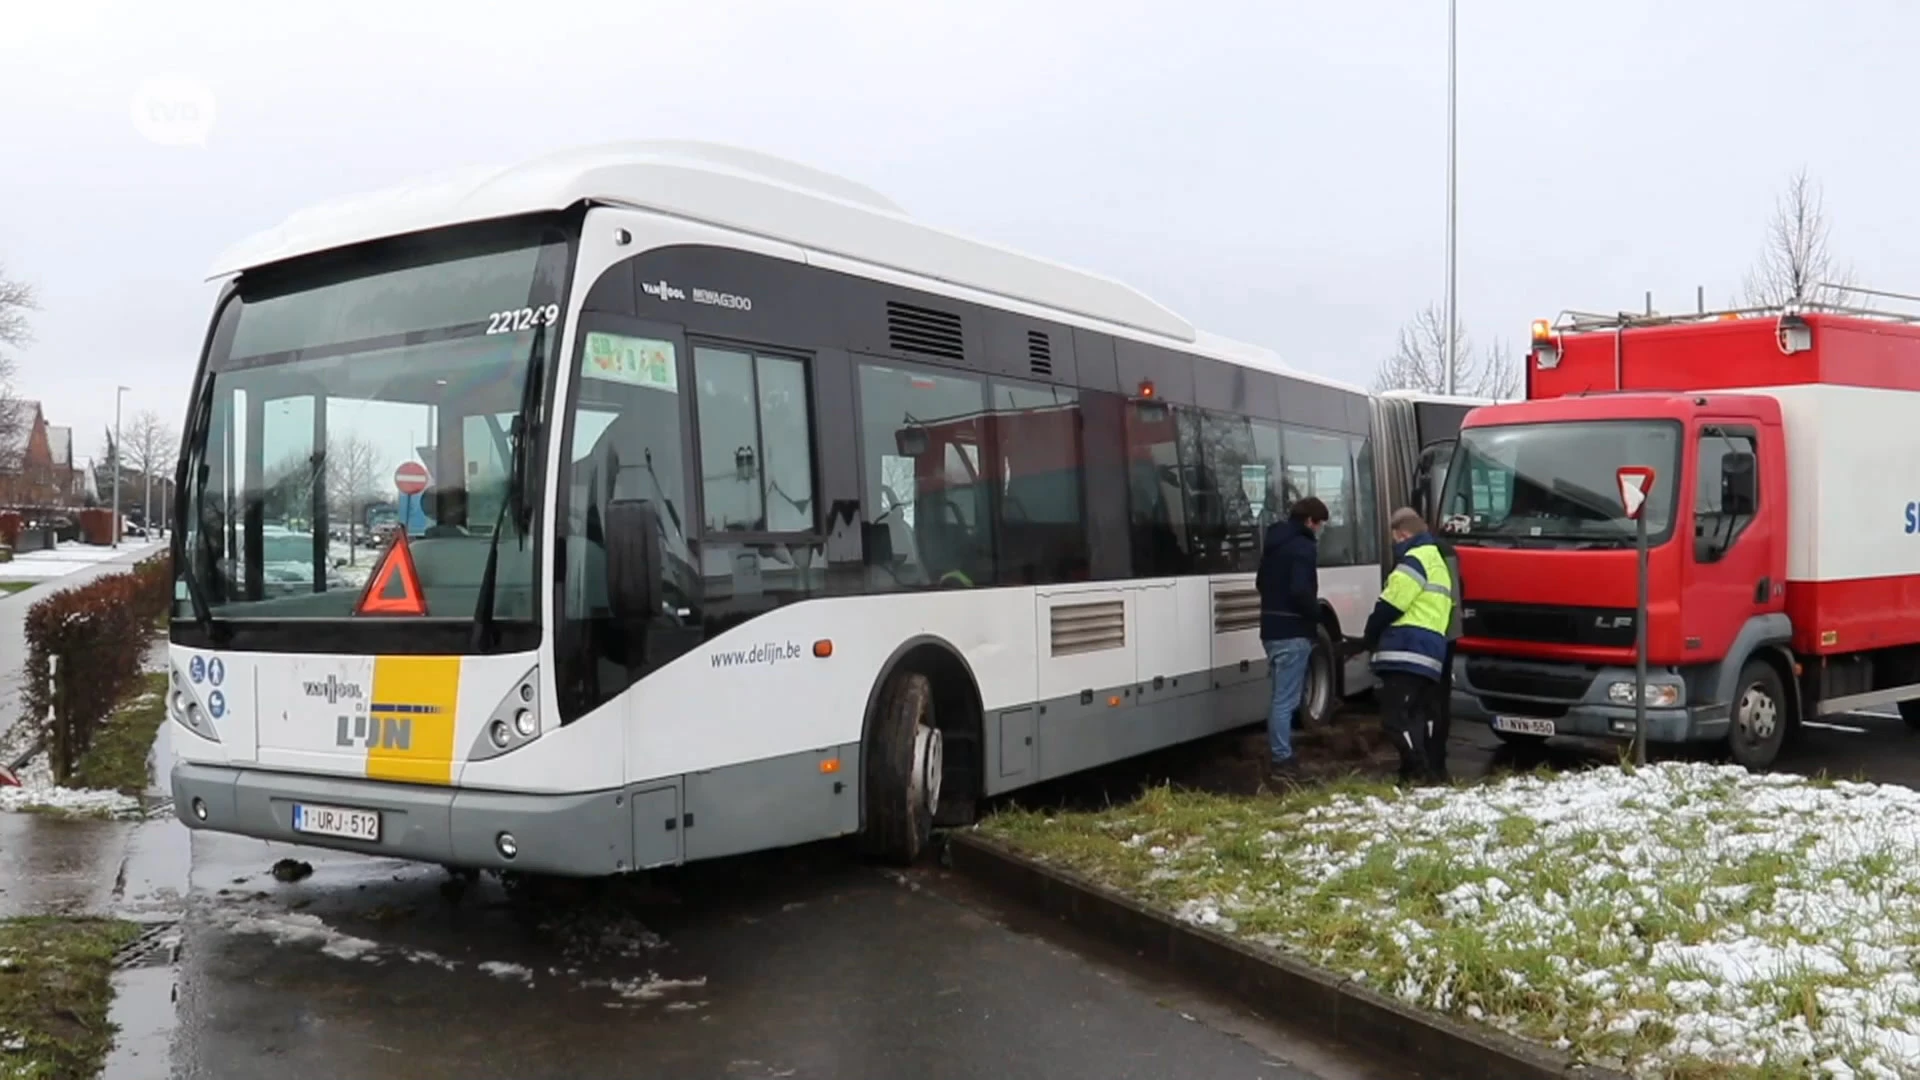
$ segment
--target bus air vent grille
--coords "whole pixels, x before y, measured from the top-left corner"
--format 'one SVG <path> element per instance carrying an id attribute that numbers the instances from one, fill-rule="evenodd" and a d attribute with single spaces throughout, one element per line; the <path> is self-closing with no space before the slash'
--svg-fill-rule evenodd
<path id="1" fill-rule="evenodd" d="M 964 359 L 961 319 L 957 314 L 891 301 L 887 305 L 889 346 L 899 352 L 955 361 Z"/>
<path id="2" fill-rule="evenodd" d="M 1028 331 L 1030 371 L 1036 375 L 1051 377 L 1053 373 L 1050 338 L 1044 331 Z"/>
<path id="3" fill-rule="evenodd" d="M 1218 634 L 1252 629 L 1259 627 L 1261 614 L 1260 597 L 1255 587 L 1247 586 L 1234 588 L 1222 588 L 1216 591 L 1214 598 L 1214 631 Z"/>
<path id="4" fill-rule="evenodd" d="M 1054 606 L 1051 610 L 1051 655 L 1060 656 L 1122 648 L 1126 643 L 1126 622 L 1124 601 L 1114 600 Z"/>

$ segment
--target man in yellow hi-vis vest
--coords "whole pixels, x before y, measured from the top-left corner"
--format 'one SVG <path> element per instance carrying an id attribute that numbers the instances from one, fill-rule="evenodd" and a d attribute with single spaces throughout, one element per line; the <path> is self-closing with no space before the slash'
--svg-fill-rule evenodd
<path id="1" fill-rule="evenodd" d="M 1437 697 L 1449 651 L 1448 635 L 1454 604 L 1452 576 L 1447 563 L 1418 512 L 1402 507 L 1389 519 L 1396 560 L 1365 630 L 1365 643 L 1372 653 L 1372 669 L 1381 680 L 1382 720 L 1401 757 L 1400 776 L 1404 783 L 1423 777 L 1432 782 L 1446 782 L 1444 731 L 1435 732 Z"/>

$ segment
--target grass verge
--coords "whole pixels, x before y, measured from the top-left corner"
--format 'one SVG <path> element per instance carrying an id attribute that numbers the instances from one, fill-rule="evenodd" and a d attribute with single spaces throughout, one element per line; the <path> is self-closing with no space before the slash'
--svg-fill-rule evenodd
<path id="1" fill-rule="evenodd" d="M 25 581 L 0 581 L 0 597 L 24 591 L 32 586 L 35 582 Z"/>
<path id="2" fill-rule="evenodd" d="M 109 1020 L 112 962 L 115 951 L 135 937 L 139 929 L 132 923 L 115 920 L 51 918 L 0 919 L 0 1080 L 94 1080 L 112 1044 L 115 1029 Z"/>
<path id="3" fill-rule="evenodd" d="M 164 672 L 141 675 L 133 691 L 95 735 L 92 745 L 77 764 L 72 786 L 83 789 L 117 791 L 137 797 L 147 788 L 149 778 L 148 759 L 159 728 L 166 718 L 165 697 L 169 679 Z"/>
<path id="4" fill-rule="evenodd" d="M 1009 811 L 982 822 L 981 832 L 1041 859 L 1119 889 L 1186 921 L 1286 951 L 1407 1003 L 1495 1027 L 1595 1062 L 1623 1062 L 1639 1076 L 1700 1080 L 1920 1074 L 1920 792 L 1679 764 L 1551 776 L 1525 775 L 1479 786 L 1403 791 L 1359 780 L 1280 796 L 1235 797 L 1158 789 L 1129 804 L 1081 815 Z"/>

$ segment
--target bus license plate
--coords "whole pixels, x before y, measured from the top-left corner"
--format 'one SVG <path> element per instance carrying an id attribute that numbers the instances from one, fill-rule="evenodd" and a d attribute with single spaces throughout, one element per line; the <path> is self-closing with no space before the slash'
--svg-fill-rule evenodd
<path id="1" fill-rule="evenodd" d="M 1495 730 L 1511 733 L 1550 737 L 1556 734 L 1554 722 L 1549 719 L 1503 716 L 1494 716 L 1491 722 Z"/>
<path id="2" fill-rule="evenodd" d="M 292 826 L 295 831 L 365 841 L 378 841 L 380 837 L 380 816 L 377 812 L 330 806 L 295 804 L 293 808 Z"/>

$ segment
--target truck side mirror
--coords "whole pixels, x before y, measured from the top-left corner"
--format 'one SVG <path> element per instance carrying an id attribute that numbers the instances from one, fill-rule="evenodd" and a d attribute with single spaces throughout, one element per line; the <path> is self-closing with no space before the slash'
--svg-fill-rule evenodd
<path id="1" fill-rule="evenodd" d="M 1731 516 L 1751 516 L 1756 512 L 1758 499 L 1755 454 L 1743 451 L 1731 451 L 1722 457 L 1720 480 L 1722 513 Z"/>
<path id="2" fill-rule="evenodd" d="M 659 513 L 651 499 L 614 499 L 607 505 L 604 528 L 609 605 L 616 619 L 621 623 L 643 625 L 660 612 L 663 589 L 662 532 Z"/>
<path id="3" fill-rule="evenodd" d="M 903 457 L 916 458 L 927 453 L 931 441 L 925 427 L 917 425 L 910 425 L 896 430 L 895 434 L 897 451 Z"/>

